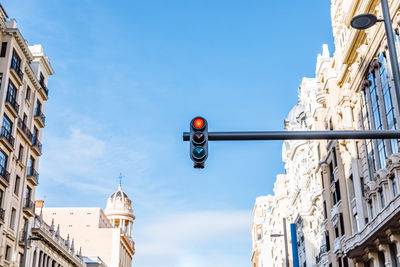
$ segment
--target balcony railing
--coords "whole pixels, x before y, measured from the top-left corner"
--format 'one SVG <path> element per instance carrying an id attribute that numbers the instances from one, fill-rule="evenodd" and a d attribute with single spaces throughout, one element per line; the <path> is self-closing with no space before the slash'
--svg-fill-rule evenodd
<path id="1" fill-rule="evenodd" d="M 32 146 L 37 148 L 40 152 L 41 154 L 42 152 L 42 145 L 38 139 L 37 137 L 36 137 L 32 139 Z"/>
<path id="2" fill-rule="evenodd" d="M 32 167 L 29 167 L 28 170 L 28 177 L 30 177 L 35 178 L 38 182 L 39 176 L 39 175 L 37 171 Z"/>
<path id="3" fill-rule="evenodd" d="M 6 183 L 9 183 L 10 175 L 10 173 L 5 169 L 6 168 L 0 165 L 0 176 L 8 182 Z"/>
<path id="4" fill-rule="evenodd" d="M 15 61 L 12 61 L 11 64 L 11 68 L 16 72 L 18 76 L 21 80 L 22 82 L 23 78 L 23 73 L 19 67 L 19 65 L 18 67 Z"/>
<path id="5" fill-rule="evenodd" d="M 5 138 L 12 147 L 14 147 L 14 142 L 15 140 L 13 136 L 12 138 L 11 131 L 4 126 L 2 126 L 1 132 L 1 136 Z"/>
<path id="6" fill-rule="evenodd" d="M 2 208 L 0 208 L 0 220 L 4 222 L 5 214 L 5 210 Z"/>
<path id="7" fill-rule="evenodd" d="M 16 100 L 15 97 L 13 97 L 8 91 L 6 98 L 6 102 L 7 102 L 13 107 L 17 114 L 19 111 L 19 105 Z"/>
<path id="8" fill-rule="evenodd" d="M 45 123 L 45 120 L 46 118 L 44 114 L 39 110 L 38 109 L 35 113 L 35 118 L 37 118 L 41 120 L 44 126 Z"/>
<path id="9" fill-rule="evenodd" d="M 23 208 L 30 211 L 34 213 L 35 205 L 33 201 L 29 199 L 25 199 L 24 202 Z"/>
<path id="10" fill-rule="evenodd" d="M 29 140 L 32 140 L 32 134 L 28 128 L 25 124 L 22 119 L 19 119 L 18 122 L 18 126 L 26 136 Z"/>
<path id="11" fill-rule="evenodd" d="M 49 90 L 44 83 L 42 79 L 40 82 L 39 80 L 39 82 L 41 86 L 45 92 L 48 97 L 48 92 Z"/>

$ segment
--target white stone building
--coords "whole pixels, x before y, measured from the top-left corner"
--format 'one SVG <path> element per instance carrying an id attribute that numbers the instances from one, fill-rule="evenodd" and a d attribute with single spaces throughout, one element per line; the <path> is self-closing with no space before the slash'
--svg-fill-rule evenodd
<path id="1" fill-rule="evenodd" d="M 42 130 L 45 125 L 44 107 L 48 97 L 49 90 L 47 86 L 49 76 L 55 74 L 48 59 L 40 45 L 30 46 L 21 34 L 14 19 L 9 19 L 0 3 L 0 116 L 1 120 L 0 143 L 0 266 L 18 266 L 22 264 L 24 244 L 23 240 L 26 224 L 34 215 L 34 204 L 35 188 L 38 184 L 38 171 L 39 159 L 42 153 L 41 139 L 42 135 Z"/>
<path id="2" fill-rule="evenodd" d="M 106 208 L 104 212 L 101 208 L 76 208 L 72 207 L 52 208 L 43 207 L 43 220 L 49 224 L 54 220 L 59 224 L 61 233 L 74 237 L 75 242 L 82 248 L 82 254 L 88 258 L 94 258 L 98 257 L 109 267 L 132 267 L 132 258 L 135 253 L 134 243 L 132 236 L 132 227 L 135 216 L 133 215 L 132 202 L 120 186 L 117 191 L 108 198 Z"/>
<path id="3" fill-rule="evenodd" d="M 261 240 L 255 239 L 257 229 L 260 219 L 257 212 L 254 213 L 252 233 L 253 237 L 253 254 L 252 261 L 254 266 L 282 266 L 286 260 L 283 237 L 271 237 L 271 234 L 283 234 L 283 219 L 286 218 L 287 225 L 289 262 L 292 263 L 293 259 L 290 231 L 290 223 L 296 224 L 297 234 L 297 244 L 300 266 L 315 266 L 319 254 L 324 232 L 320 225 L 323 220 L 323 211 L 321 179 L 319 166 L 321 141 L 302 141 L 290 140 L 284 142 L 282 148 L 282 159 L 285 163 L 286 174 L 278 175 L 274 187 L 274 196 L 268 196 L 271 200 L 270 212 L 266 213 L 268 225 L 268 232 L 263 235 Z M 298 90 L 298 103 L 293 107 L 284 123 L 285 129 L 289 131 L 295 131 L 316 130 L 318 126 L 314 118 L 322 106 L 317 101 L 317 95 L 320 85 L 315 78 L 304 78 Z M 325 67 L 330 58 L 328 47 L 324 45 L 322 54 L 317 56 L 316 77 Z M 256 254 L 258 259 L 269 258 L 263 265 L 256 261 Z M 259 200 L 257 199 L 254 210 L 258 211 Z"/>

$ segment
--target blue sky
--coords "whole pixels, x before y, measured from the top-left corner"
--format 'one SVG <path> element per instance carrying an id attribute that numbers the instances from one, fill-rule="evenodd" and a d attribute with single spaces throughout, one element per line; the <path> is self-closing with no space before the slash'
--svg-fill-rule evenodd
<path id="1" fill-rule="evenodd" d="M 250 226 L 254 201 L 257 196 L 271 193 L 276 174 L 284 172 L 281 157 L 281 142 L 245 142 L 209 143 L 209 159 L 204 170 L 194 170 L 189 157 L 188 144 L 181 141 L 182 132 L 188 130 L 190 120 L 198 114 L 208 118 L 209 131 L 236 130 L 280 130 L 290 109 L 297 102 L 297 89 L 303 76 L 313 77 L 315 70 L 316 55 L 321 52 L 323 43 L 328 43 L 333 52 L 330 19 L 330 1 L 312 0 L 307 1 L 149 0 L 114 1 L 100 0 L 2 0 L 3 5 L 10 17 L 16 18 L 23 35 L 31 45 L 42 43 L 56 73 L 49 81 L 50 97 L 46 107 L 47 124 L 43 136 L 43 155 L 40 161 L 40 184 L 37 190 L 37 198 L 43 198 L 47 206 L 104 206 L 107 198 L 117 188 L 119 172 L 124 173 L 123 187 L 134 202 L 136 253 L 133 266 L 144 267 L 223 267 L 250 266 L 251 247 Z"/>

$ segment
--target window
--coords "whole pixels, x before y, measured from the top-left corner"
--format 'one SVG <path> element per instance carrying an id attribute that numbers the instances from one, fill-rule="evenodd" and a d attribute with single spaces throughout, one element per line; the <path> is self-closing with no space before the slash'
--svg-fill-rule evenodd
<path id="1" fill-rule="evenodd" d="M 324 218 L 325 219 L 327 219 L 327 212 L 326 203 L 324 200 L 323 204 Z"/>
<path id="2" fill-rule="evenodd" d="M 334 169 L 336 167 L 338 163 L 337 160 L 337 155 L 336 150 L 334 147 L 332 150 L 332 156 L 333 158 L 332 157 L 333 164 Z"/>
<path id="3" fill-rule="evenodd" d="M 327 231 L 325 231 L 325 241 L 327 252 L 331 251 L 330 250 L 330 243 L 329 232 Z"/>
<path id="4" fill-rule="evenodd" d="M 10 80 L 9 83 L 7 93 L 7 101 L 11 103 L 11 104 L 15 104 L 16 100 L 17 92 L 17 90 L 13 83 Z"/>
<path id="5" fill-rule="evenodd" d="M 340 186 L 339 181 L 336 181 L 335 184 L 335 190 L 332 195 L 333 195 L 333 202 L 335 206 L 341 199 L 340 188 Z"/>
<path id="6" fill-rule="evenodd" d="M 10 261 L 11 257 L 11 247 L 8 245 L 6 245 L 5 255 L 5 259 L 8 261 Z"/>
<path id="7" fill-rule="evenodd" d="M 323 173 L 322 171 L 321 174 L 321 183 L 323 190 L 325 188 L 324 184 Z"/>
<path id="8" fill-rule="evenodd" d="M 18 160 L 22 162 L 23 160 L 23 156 L 24 148 L 22 144 L 20 144 L 19 147 L 18 156 Z"/>
<path id="9" fill-rule="evenodd" d="M 41 101 L 37 101 L 35 111 L 35 116 L 40 116 L 41 112 L 42 114 L 41 110 L 41 106 L 42 106 L 40 102 Z"/>
<path id="10" fill-rule="evenodd" d="M 11 136 L 12 128 L 13 125 L 10 119 L 5 115 L 4 114 L 3 118 L 1 134 L 3 136 L 8 140 L 9 140 Z"/>
<path id="11" fill-rule="evenodd" d="M 362 197 L 365 197 L 365 193 L 364 182 L 364 178 L 362 177 L 360 177 L 360 185 L 361 189 Z"/>
<path id="12" fill-rule="evenodd" d="M 4 191 L 0 189 L 0 209 L 2 206 L 4 194 Z"/>
<path id="13" fill-rule="evenodd" d="M 26 126 L 27 119 L 27 116 L 24 112 L 23 118 L 23 122 Z"/>
<path id="14" fill-rule="evenodd" d="M 11 68 L 15 69 L 18 72 L 20 72 L 21 66 L 21 59 L 18 54 L 17 54 L 15 50 L 13 50 L 12 58 L 11 63 Z"/>
<path id="15" fill-rule="evenodd" d="M 317 149 L 318 161 L 322 160 L 321 159 L 321 155 L 320 144 L 317 145 Z"/>
<path id="16" fill-rule="evenodd" d="M 15 181 L 14 190 L 14 194 L 18 196 L 19 194 L 20 182 L 21 180 L 19 176 L 17 174 Z"/>
<path id="17" fill-rule="evenodd" d="M 37 130 L 36 126 L 34 126 L 32 137 L 32 142 L 34 145 L 38 143 L 36 141 L 38 137 L 38 128 Z"/>
<path id="18" fill-rule="evenodd" d="M 345 233 L 345 228 L 344 224 L 343 215 L 341 212 L 339 215 L 340 228 L 341 232 L 341 236 L 343 236 Z"/>
<path id="19" fill-rule="evenodd" d="M 25 192 L 25 199 L 30 200 L 31 200 L 32 193 L 32 189 L 28 186 L 27 185 Z"/>
<path id="20" fill-rule="evenodd" d="M 333 183 L 334 179 L 334 171 L 333 173 L 334 168 L 332 162 L 329 163 L 330 178 L 330 182 Z"/>
<path id="21" fill-rule="evenodd" d="M 340 236 L 339 231 L 338 225 L 335 225 L 334 227 L 335 233 L 335 237 L 338 238 Z"/>
<path id="22" fill-rule="evenodd" d="M 42 73 L 40 73 L 40 74 L 39 82 L 44 89 L 45 86 L 45 82 L 44 84 L 45 80 L 44 82 L 44 77 Z"/>
<path id="23" fill-rule="evenodd" d="M 372 201 L 369 201 L 368 204 L 369 209 L 371 218 L 374 218 L 375 216 L 374 209 Z"/>
<path id="24" fill-rule="evenodd" d="M 393 195 L 395 198 L 398 194 L 398 190 L 396 178 L 393 176 L 391 178 L 392 189 L 393 191 Z"/>
<path id="25" fill-rule="evenodd" d="M 2 174 L 4 170 L 5 170 L 7 162 L 7 156 L 4 152 L 0 150 L 0 171 Z"/>
<path id="26" fill-rule="evenodd" d="M 31 155 L 29 162 L 28 171 L 28 175 L 32 175 L 34 170 L 35 164 L 35 160 Z"/>
<path id="27" fill-rule="evenodd" d="M 10 224 L 10 228 L 14 230 L 15 226 L 15 225 L 16 209 L 12 208 L 11 215 Z"/>
<path id="28" fill-rule="evenodd" d="M 385 206 L 385 203 L 384 194 L 383 190 L 380 190 L 379 193 L 379 194 L 381 205 L 382 210 Z"/>
<path id="29" fill-rule="evenodd" d="M 354 215 L 354 221 L 356 229 L 356 232 L 359 232 L 360 229 L 359 222 L 358 214 L 356 212 Z"/>
<path id="30" fill-rule="evenodd" d="M 397 129 L 397 124 L 395 108 L 393 100 L 393 92 L 389 81 L 392 80 L 387 70 L 389 69 L 387 59 L 385 53 L 380 53 L 377 58 L 371 64 L 370 72 L 367 77 L 369 84 L 365 89 L 364 93 L 366 106 L 367 106 L 368 128 L 372 130 L 393 130 Z M 380 139 L 372 141 L 367 142 L 368 157 L 369 165 L 374 167 L 375 170 L 386 167 L 386 157 L 389 155 L 398 151 L 398 147 L 397 140 L 385 140 Z M 373 157 L 372 151 L 374 151 L 377 157 Z M 371 159 L 375 162 L 372 164 Z"/>
<path id="31" fill-rule="evenodd" d="M 257 240 L 261 240 L 262 237 L 261 232 L 261 226 L 257 226 Z"/>
<path id="32" fill-rule="evenodd" d="M 26 94 L 25 99 L 29 101 L 30 100 L 31 90 L 31 89 L 28 85 L 26 92 Z"/>
<path id="33" fill-rule="evenodd" d="M 2 42 L 1 47 L 0 53 L 0 57 L 5 57 L 7 48 L 7 42 Z"/>

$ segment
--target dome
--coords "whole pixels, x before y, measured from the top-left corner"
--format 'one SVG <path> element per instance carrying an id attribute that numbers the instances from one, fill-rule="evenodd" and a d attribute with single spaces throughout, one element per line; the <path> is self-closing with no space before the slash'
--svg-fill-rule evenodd
<path id="1" fill-rule="evenodd" d="M 131 217 L 133 217 L 132 202 L 131 200 L 126 193 L 122 190 L 121 186 L 119 186 L 117 191 L 115 192 L 108 198 L 106 207 L 104 211 L 107 216 L 114 215 L 123 215 Z"/>
<path id="2" fill-rule="evenodd" d="M 291 110 L 288 115 L 287 120 L 291 123 L 296 123 L 301 114 L 305 112 L 305 108 L 304 105 L 300 104 L 296 104 Z"/>

